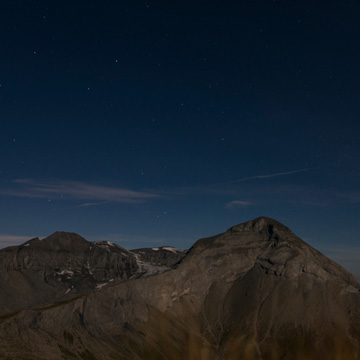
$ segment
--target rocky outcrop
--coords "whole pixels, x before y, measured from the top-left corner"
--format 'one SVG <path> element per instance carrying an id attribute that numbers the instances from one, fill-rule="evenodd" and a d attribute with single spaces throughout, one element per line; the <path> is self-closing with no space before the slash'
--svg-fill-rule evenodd
<path id="1" fill-rule="evenodd" d="M 172 247 L 148 248 L 137 249 L 130 251 L 110 241 L 102 241 L 90 242 L 75 233 L 57 232 L 44 239 L 34 238 L 19 246 L 10 247 L 0 250 L 0 288 L 2 295 L 0 299 L 0 314 L 35 307 L 39 307 L 51 303 L 66 300 L 86 294 L 134 277 L 144 277 L 161 273 L 169 269 L 186 255 L 184 251 Z"/>
<path id="2" fill-rule="evenodd" d="M 360 360 L 360 286 L 352 275 L 301 240 L 286 227 L 274 220 L 262 217 L 233 227 L 222 234 L 197 241 L 182 260 L 171 269 L 155 276 L 134 278 L 61 304 L 4 315 L 0 319 L 0 358 L 13 359 L 217 359 L 259 359 Z"/>
<path id="3" fill-rule="evenodd" d="M 139 268 L 134 255 L 125 249 L 108 241 L 92 243 L 73 233 L 57 232 L 42 240 L 35 238 L 19 246 L 10 247 L 0 250 L 0 287 L 1 291 L 0 304 L 0 313 L 19 310 L 63 300 L 82 295 L 111 284 L 128 279 L 137 274 Z"/>
<path id="4" fill-rule="evenodd" d="M 131 250 L 131 252 L 136 258 L 139 269 L 138 277 L 158 274 L 170 269 L 183 259 L 187 252 L 174 247 L 166 246 L 161 247 L 151 248 L 143 248 L 139 249 Z"/>

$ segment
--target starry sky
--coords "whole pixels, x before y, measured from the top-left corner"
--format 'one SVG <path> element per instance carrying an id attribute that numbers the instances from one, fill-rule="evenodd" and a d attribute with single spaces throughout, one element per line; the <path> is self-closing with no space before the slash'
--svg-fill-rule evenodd
<path id="1" fill-rule="evenodd" d="M 185 249 L 199 238 L 223 232 L 231 226 L 263 215 L 274 218 L 288 226 L 303 239 L 360 277 L 360 221 L 360 166 L 359 162 L 360 100 L 360 2 L 353 0 L 319 2 L 275 0 L 227 1 L 77 0 L 31 1 L 11 0 L 0 4 L 0 247 L 17 244 L 35 236 L 44 237 L 58 230 L 77 232 L 90 240 L 111 240 L 127 248 L 169 245 Z"/>

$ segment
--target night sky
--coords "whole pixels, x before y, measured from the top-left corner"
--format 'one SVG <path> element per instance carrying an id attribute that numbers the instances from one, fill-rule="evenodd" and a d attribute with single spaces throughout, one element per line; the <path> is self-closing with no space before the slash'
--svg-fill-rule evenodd
<path id="1" fill-rule="evenodd" d="M 334 1 L 203 1 L 83 0 L 23 1 L 11 0 L 0 4 L 0 247 L 17 244 L 36 236 L 43 237 L 59 230 L 76 232 L 90 240 L 111 240 L 127 248 L 170 245 L 186 249 L 199 238 L 223 232 L 231 226 L 263 215 L 272 217 L 290 227 L 297 235 L 359 276 L 360 192 L 359 136 L 360 124 L 360 3 L 354 0 Z"/>

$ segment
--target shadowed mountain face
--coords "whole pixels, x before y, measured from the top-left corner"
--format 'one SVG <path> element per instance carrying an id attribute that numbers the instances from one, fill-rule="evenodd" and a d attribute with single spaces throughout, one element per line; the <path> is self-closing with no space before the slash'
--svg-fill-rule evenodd
<path id="1" fill-rule="evenodd" d="M 177 249 L 157 248 L 150 250 L 139 249 L 130 254 L 139 261 L 155 266 L 163 266 L 171 269 L 145 278 L 138 269 L 122 278 L 121 282 L 81 296 L 34 310 L 23 310 L 13 314 L 5 314 L 0 317 L 0 359 L 11 359 L 238 359 L 317 359 L 360 360 L 360 286 L 351 274 L 295 236 L 288 228 L 274 220 L 262 217 L 233 227 L 222 234 L 197 241 L 185 256 L 178 254 L 179 260 L 174 256 L 167 263 L 157 251 L 170 252 L 176 256 Z"/>

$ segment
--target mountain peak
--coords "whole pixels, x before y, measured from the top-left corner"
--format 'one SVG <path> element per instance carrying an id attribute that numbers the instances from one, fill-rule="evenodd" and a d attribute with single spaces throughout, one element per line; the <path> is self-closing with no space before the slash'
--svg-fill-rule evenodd
<path id="1" fill-rule="evenodd" d="M 65 249 L 69 250 L 70 249 L 84 249 L 88 247 L 90 243 L 86 239 L 75 233 L 69 232 L 58 231 L 45 238 L 41 240 L 39 245 L 43 247 L 50 247 L 54 250 Z"/>
<path id="2" fill-rule="evenodd" d="M 302 242 L 290 229 L 278 221 L 271 218 L 262 216 L 252 220 L 233 226 L 223 233 L 207 238 L 203 238 L 197 241 L 189 251 L 198 248 L 213 248 L 215 249 L 221 247 L 226 248 L 231 251 L 241 246 L 254 246 L 254 241 L 259 246 L 261 246 L 261 242 L 266 241 L 277 242 L 281 239 L 282 241 L 287 240 L 291 241 L 293 243 L 301 244 Z"/>
<path id="3" fill-rule="evenodd" d="M 86 241 L 83 237 L 77 234 L 78 233 L 59 231 L 57 231 L 42 240 L 60 240 L 79 241 Z"/>
<path id="4" fill-rule="evenodd" d="M 266 231 L 271 235 L 275 230 L 279 231 L 283 231 L 292 233 L 290 229 L 281 223 L 274 219 L 268 217 L 262 216 L 255 219 L 234 226 L 228 229 L 227 232 L 249 232 L 247 231 L 256 232 L 262 232 Z"/>
<path id="5" fill-rule="evenodd" d="M 57 231 L 47 237 L 46 239 L 59 238 L 77 239 L 81 239 L 85 240 L 84 238 L 76 233 L 70 232 L 61 231 Z"/>

